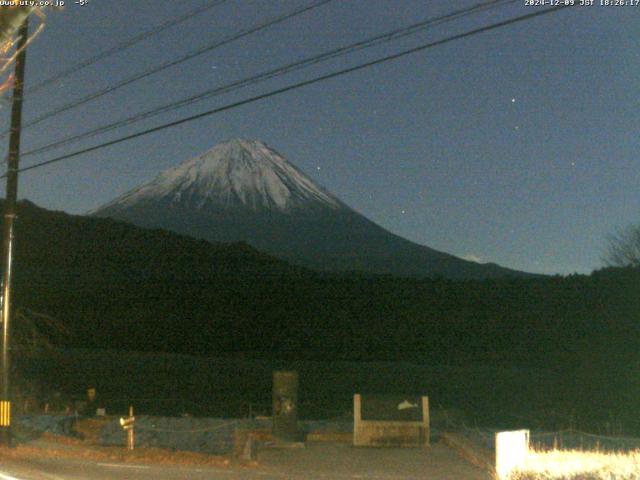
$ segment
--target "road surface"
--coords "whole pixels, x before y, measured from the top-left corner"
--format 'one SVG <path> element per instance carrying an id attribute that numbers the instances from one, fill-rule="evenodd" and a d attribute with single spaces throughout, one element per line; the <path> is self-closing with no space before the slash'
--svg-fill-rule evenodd
<path id="1" fill-rule="evenodd" d="M 492 478 L 489 474 L 469 464 L 447 447 L 438 443 L 426 449 L 387 449 L 355 448 L 349 445 L 319 443 L 300 448 L 263 449 L 259 452 L 258 465 L 245 467 L 237 466 L 216 468 L 191 466 L 139 465 L 72 459 L 45 458 L 39 459 L 0 458 L 0 480 L 109 480 L 113 479 L 144 480 L 160 479 L 171 480 L 254 480 L 311 479 L 330 480 L 408 480 L 418 479 L 441 480 L 488 480 Z"/>

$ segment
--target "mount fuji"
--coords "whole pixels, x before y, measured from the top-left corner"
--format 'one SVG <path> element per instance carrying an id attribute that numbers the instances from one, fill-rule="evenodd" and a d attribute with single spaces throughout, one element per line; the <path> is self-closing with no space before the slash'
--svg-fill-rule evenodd
<path id="1" fill-rule="evenodd" d="M 278 153 L 260 141 L 235 139 L 220 144 L 200 155 L 162 173 L 150 182 L 132 190 L 90 213 L 95 216 L 112 218 L 148 228 L 160 228 L 214 242 L 245 242 L 260 250 L 291 262 L 319 270 L 358 271 L 406 276 L 461 278 L 485 278 L 527 275 L 495 264 L 478 264 L 411 242 L 386 230 L 355 211 L 315 183 Z"/>

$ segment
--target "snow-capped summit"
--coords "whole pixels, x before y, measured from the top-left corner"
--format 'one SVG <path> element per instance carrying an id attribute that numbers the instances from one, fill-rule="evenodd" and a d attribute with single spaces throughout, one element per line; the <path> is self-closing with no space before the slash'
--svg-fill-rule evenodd
<path id="1" fill-rule="evenodd" d="M 95 216 L 116 218 L 143 227 L 164 229 L 214 242 L 245 242 L 260 250 L 291 262 L 322 270 L 362 271 L 397 275 L 426 276 L 440 275 L 451 278 L 487 278 L 519 273 L 491 264 L 478 264 L 411 242 L 388 231 L 356 212 L 316 184 L 276 152 L 260 141 L 234 139 L 223 143 L 200 155 L 162 173 L 153 180 L 125 194 L 93 212 Z"/>
<path id="2" fill-rule="evenodd" d="M 259 140 L 233 139 L 218 145 L 204 153 L 162 173 L 149 183 L 133 190 L 111 202 L 102 208 L 121 208 L 141 202 L 160 200 L 169 205 L 179 205 L 200 210 L 212 207 L 238 208 L 243 207 L 254 211 L 269 210 L 288 212 L 313 204 L 335 209 L 341 207 L 341 203 L 334 197 L 322 189 L 278 153 Z"/>

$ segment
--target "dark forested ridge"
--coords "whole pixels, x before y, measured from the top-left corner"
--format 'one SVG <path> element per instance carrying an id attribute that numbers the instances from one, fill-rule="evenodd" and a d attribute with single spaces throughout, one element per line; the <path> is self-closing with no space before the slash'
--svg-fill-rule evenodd
<path id="1" fill-rule="evenodd" d="M 501 363 L 512 365 L 548 366 L 556 363 L 599 366 L 632 358 L 640 344 L 640 272 L 636 269 L 606 269 L 584 276 L 456 281 L 444 279 L 423 280 L 370 275 L 318 273 L 292 266 L 258 252 L 243 244 L 216 245 L 159 230 L 146 230 L 115 221 L 47 211 L 27 202 L 21 203 L 17 228 L 15 271 L 15 304 L 58 318 L 72 333 L 65 342 L 66 346 L 183 353 L 214 356 L 237 355 L 278 358 L 372 360 L 399 360 L 433 364 Z"/>

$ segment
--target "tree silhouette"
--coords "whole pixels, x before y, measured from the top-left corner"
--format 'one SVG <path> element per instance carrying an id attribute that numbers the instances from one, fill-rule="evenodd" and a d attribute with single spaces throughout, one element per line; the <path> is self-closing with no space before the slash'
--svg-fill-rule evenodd
<path id="1" fill-rule="evenodd" d="M 610 235 L 608 239 L 609 243 L 603 259 L 606 265 L 612 267 L 636 267 L 640 266 L 640 225 L 632 225 L 618 231 L 614 234 Z"/>
<path id="2" fill-rule="evenodd" d="M 23 307 L 18 307 L 15 313 L 15 324 L 13 328 L 13 342 L 22 349 L 30 349 L 34 350 L 51 348 L 56 344 L 69 335 L 68 331 L 60 321 L 48 315 L 31 310 Z"/>

